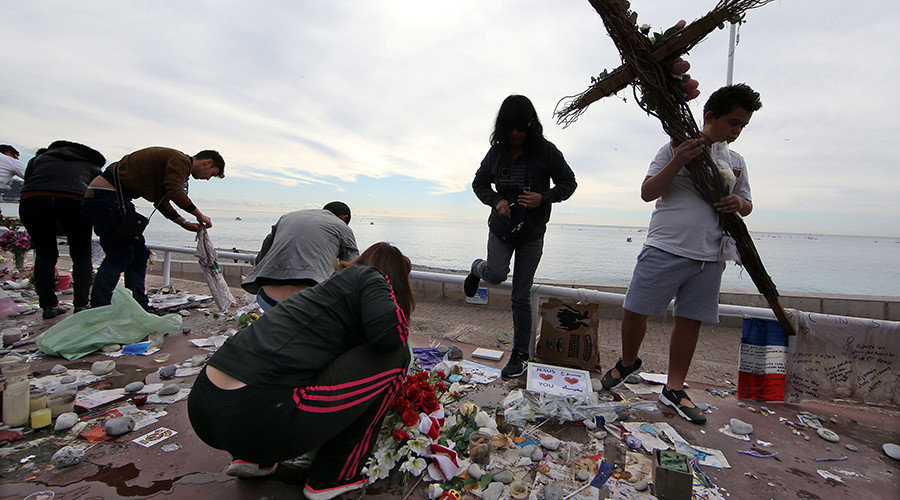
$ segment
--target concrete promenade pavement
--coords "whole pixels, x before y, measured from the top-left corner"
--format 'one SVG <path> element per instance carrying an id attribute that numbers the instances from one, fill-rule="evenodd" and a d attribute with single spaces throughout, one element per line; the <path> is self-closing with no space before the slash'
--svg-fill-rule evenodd
<path id="1" fill-rule="evenodd" d="M 691 425 L 665 406 L 654 412 L 630 412 L 632 420 L 666 421 L 691 443 L 722 450 L 732 467 L 727 469 L 704 468 L 714 483 L 727 491 L 729 498 L 840 498 L 863 495 L 869 498 L 900 498 L 900 465 L 881 451 L 882 442 L 900 442 L 900 419 L 896 410 L 813 401 L 796 404 L 762 403 L 717 397 L 704 390 L 708 386 L 724 389 L 734 389 L 739 332 L 736 328 L 709 328 L 700 339 L 706 350 L 699 351 L 689 377 L 693 401 L 713 405 L 706 426 Z M 227 453 L 207 447 L 194 435 L 187 418 L 186 400 L 166 405 L 151 405 L 168 413 L 152 426 L 88 447 L 82 464 L 58 470 L 50 465 L 50 456 L 64 444 L 88 445 L 84 439 L 44 429 L 27 435 L 33 446 L 0 447 L 0 499 L 20 499 L 42 491 L 52 492 L 55 499 L 133 498 L 216 498 L 220 500 L 255 498 L 298 498 L 306 480 L 304 470 L 284 466 L 265 479 L 242 480 L 231 478 L 222 472 L 230 460 Z M 446 302 L 420 301 L 411 321 L 410 343 L 415 347 L 455 344 L 461 347 L 467 360 L 476 347 L 502 348 L 511 341 L 509 312 Z M 103 384 L 117 388 L 137 379 L 149 383 L 158 381 L 158 367 L 183 361 L 203 352 L 187 341 L 236 328 L 234 321 L 194 312 L 183 323 L 192 330 L 189 335 L 167 335 L 162 352 L 171 354 L 167 363 L 156 363 L 151 355 L 116 358 L 119 369 Z M 546 424 L 541 429 L 565 440 L 594 443 L 598 452 L 613 463 L 624 464 L 624 445 L 613 436 L 594 442 L 582 426 Z M 799 411 L 808 411 L 835 421 L 827 425 L 841 437 L 840 443 L 827 443 L 808 428 L 809 442 L 794 433 L 780 418 L 796 423 Z M 523 378 L 509 381 L 499 380 L 470 392 L 467 398 L 487 409 L 494 408 L 511 389 L 525 387 Z M 665 371 L 668 323 L 657 323 L 642 355 L 652 371 Z M 609 319 L 601 325 L 601 362 L 605 368 L 617 359 L 618 321 Z M 89 368 L 93 361 L 110 359 L 97 352 L 74 362 L 45 356 L 31 364 L 32 375 L 44 375 L 58 362 L 71 368 Z M 756 427 L 751 442 L 740 441 L 717 432 L 732 417 L 740 418 Z M 173 429 L 179 434 L 148 449 L 130 441 L 159 426 Z M 367 498 L 399 498 L 408 492 L 396 481 L 389 485 L 382 481 L 366 489 Z M 31 324 L 28 331 L 38 333 L 56 322 L 31 315 L 15 319 L 18 325 Z M 176 288 L 202 290 L 205 285 L 176 281 Z M 775 415 L 749 411 L 738 403 L 754 407 L 767 406 Z M 411 492 L 409 498 L 426 498 L 422 483 Z M 737 452 L 741 450 L 764 454 L 779 453 L 771 458 L 759 458 Z M 194 376 L 178 380 L 183 389 L 190 387 Z M 841 482 L 821 476 L 819 469 L 841 478 Z M 179 444 L 180 448 L 167 452 L 162 449 L 163 444 Z M 815 459 L 835 459 L 847 456 L 847 460 L 816 463 Z M 502 368 L 509 354 L 499 362 L 486 364 Z M 847 451 L 845 444 L 856 445 L 858 452 Z M 767 447 L 756 443 L 756 438 L 773 444 Z M 343 496 L 357 499 L 358 491 Z"/>

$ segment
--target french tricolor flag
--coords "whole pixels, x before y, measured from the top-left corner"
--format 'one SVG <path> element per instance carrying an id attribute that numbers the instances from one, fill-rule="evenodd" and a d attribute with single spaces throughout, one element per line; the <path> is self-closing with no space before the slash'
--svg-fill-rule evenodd
<path id="1" fill-rule="evenodd" d="M 768 401 L 784 401 L 786 364 L 788 357 L 788 337 L 777 321 L 754 318 L 744 318 L 741 343 L 738 388 L 738 399 L 754 399 Z"/>

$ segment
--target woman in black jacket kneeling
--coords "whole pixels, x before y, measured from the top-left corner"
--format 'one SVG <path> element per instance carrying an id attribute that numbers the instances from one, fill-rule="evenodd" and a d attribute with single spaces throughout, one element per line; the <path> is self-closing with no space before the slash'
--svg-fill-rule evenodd
<path id="1" fill-rule="evenodd" d="M 326 499 L 363 486 L 366 480 L 360 473 L 375 442 L 384 417 L 402 381 L 410 361 L 407 320 L 415 304 L 409 283 L 410 261 L 395 246 L 378 242 L 326 281 L 292 295 L 228 340 L 212 357 L 193 385 L 188 402 L 189 418 L 198 437 L 211 446 L 231 453 L 233 461 L 225 473 L 243 478 L 271 474 L 277 462 L 291 459 L 317 448 L 304 493 L 310 499 Z"/>

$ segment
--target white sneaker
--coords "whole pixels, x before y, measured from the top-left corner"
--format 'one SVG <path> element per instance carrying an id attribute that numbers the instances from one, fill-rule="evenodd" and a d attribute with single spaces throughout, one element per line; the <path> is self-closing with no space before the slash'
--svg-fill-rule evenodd
<path id="1" fill-rule="evenodd" d="M 275 471 L 277 464 L 267 467 L 262 467 L 258 464 L 241 460 L 233 460 L 226 469 L 225 473 L 230 476 L 243 478 L 260 477 L 266 476 L 271 474 Z"/>

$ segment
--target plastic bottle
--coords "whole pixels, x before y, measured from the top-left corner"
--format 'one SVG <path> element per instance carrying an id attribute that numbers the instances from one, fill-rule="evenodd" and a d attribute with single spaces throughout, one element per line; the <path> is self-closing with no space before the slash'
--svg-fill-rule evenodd
<path id="1" fill-rule="evenodd" d="M 30 401 L 29 394 L 29 384 L 27 380 L 21 380 L 7 381 L 3 394 L 3 407 L 2 411 L 3 423 L 11 427 L 17 427 L 25 425 L 28 421 L 29 415 L 29 405 Z"/>

